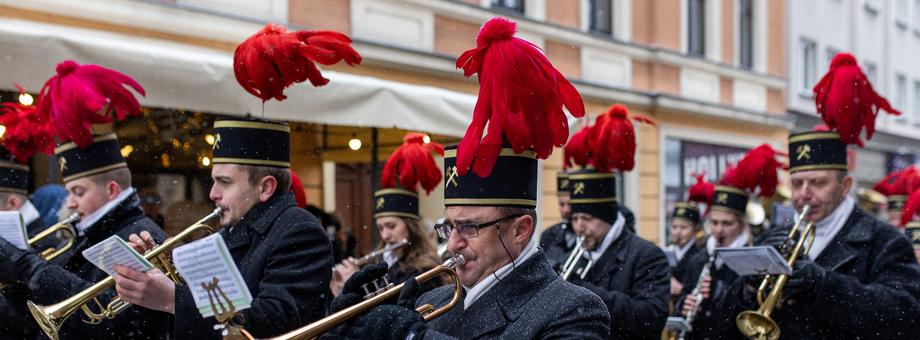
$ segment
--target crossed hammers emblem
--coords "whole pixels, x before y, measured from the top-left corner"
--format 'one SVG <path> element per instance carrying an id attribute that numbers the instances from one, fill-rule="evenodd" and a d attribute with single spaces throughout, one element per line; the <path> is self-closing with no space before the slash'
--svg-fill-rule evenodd
<path id="1" fill-rule="evenodd" d="M 379 209 L 383 208 L 383 207 L 385 203 L 385 199 L 382 197 L 378 198 L 378 199 L 376 203 L 376 208 Z"/>
<path id="2" fill-rule="evenodd" d="M 796 150 L 797 155 L 796 158 L 798 160 L 806 159 L 810 159 L 810 154 L 812 150 L 811 146 L 809 145 L 800 145 Z"/>
<path id="3" fill-rule="evenodd" d="M 585 187 L 585 183 L 583 182 L 576 182 L 574 185 L 573 190 L 573 194 L 583 194 L 584 192 Z"/>
<path id="4" fill-rule="evenodd" d="M 445 182 L 445 188 L 452 184 L 456 187 L 459 186 L 458 179 L 459 173 L 458 175 L 458 170 L 456 166 L 451 166 L 446 169 L 446 175 L 447 179 Z"/>

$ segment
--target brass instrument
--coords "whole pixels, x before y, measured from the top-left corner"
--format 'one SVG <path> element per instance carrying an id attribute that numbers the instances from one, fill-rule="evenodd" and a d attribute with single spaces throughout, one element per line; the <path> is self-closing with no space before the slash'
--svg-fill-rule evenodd
<path id="1" fill-rule="evenodd" d="M 66 240 L 64 246 L 57 248 L 51 247 L 42 251 L 40 255 L 44 260 L 49 261 L 63 254 L 71 248 L 73 247 L 76 239 L 76 233 L 74 227 L 71 225 L 79 220 L 79 213 L 74 213 L 52 226 L 47 228 L 28 240 L 27 242 L 30 247 L 32 247 L 44 238 L 52 236 L 59 231 L 68 235 L 62 239 Z M 4 289 L 7 285 L 0 283 L 0 289 Z"/>
<path id="2" fill-rule="evenodd" d="M 779 338 L 780 330 L 777 323 L 769 316 L 779 301 L 785 284 L 788 279 L 788 275 L 784 274 L 776 278 L 768 274 L 760 284 L 757 294 L 757 300 L 760 307 L 755 311 L 743 311 L 736 318 L 736 324 L 742 334 L 751 339 L 775 340 Z M 807 256 L 814 241 L 815 229 L 813 222 L 808 222 L 796 241 L 793 249 L 788 249 L 788 242 L 780 249 L 787 259 L 787 264 L 792 268 L 799 256 Z M 796 232 L 804 222 L 810 208 L 806 204 L 796 223 L 787 236 L 787 240 L 793 240 Z M 769 294 L 764 298 L 764 293 L 772 283 Z M 808 239 L 808 245 L 804 245 Z"/>
<path id="3" fill-rule="evenodd" d="M 271 339 L 277 340 L 300 339 L 314 339 L 340 324 L 369 310 L 387 300 L 398 297 L 404 282 L 377 293 L 372 297 L 303 327 Z M 436 309 L 430 303 L 419 307 L 415 310 L 421 314 L 425 322 L 433 320 L 451 309 L 459 303 L 462 295 L 460 278 L 456 273 L 455 268 L 464 264 L 466 260 L 462 255 L 457 254 L 440 265 L 419 275 L 415 279 L 420 283 L 430 280 L 443 273 L 450 276 L 454 285 L 454 296 L 447 304 Z"/>
<path id="4" fill-rule="evenodd" d="M 562 275 L 563 280 L 568 280 L 572 273 L 574 273 L 579 260 L 587 250 L 584 247 L 585 236 L 580 236 L 576 239 L 576 243 L 572 251 L 566 260 L 562 267 Z M 582 279 L 585 278 L 588 272 L 594 263 L 593 259 L 588 259 L 588 261 L 584 268 L 576 274 Z"/>
<path id="5" fill-rule="evenodd" d="M 117 297 L 103 307 L 97 296 L 114 286 L 114 278 L 110 276 L 102 280 L 82 291 L 56 304 L 43 306 L 28 301 L 29 310 L 46 335 L 52 339 L 58 339 L 59 329 L 69 316 L 79 309 L 83 311 L 87 319 L 83 321 L 90 324 L 97 324 L 104 320 L 113 318 L 119 313 L 131 305 Z M 176 283 L 181 283 L 181 278 L 174 267 L 167 251 L 177 246 L 191 237 L 199 231 L 213 232 L 212 228 L 206 224 L 212 219 L 218 217 L 222 211 L 218 207 L 214 211 L 180 233 L 145 253 L 143 257 Z M 93 311 L 89 306 L 92 301 L 99 307 L 99 312 Z"/>
<path id="6" fill-rule="evenodd" d="M 407 239 L 403 239 L 396 243 L 387 245 L 382 249 L 377 250 L 361 257 L 355 260 L 357 266 L 361 267 L 367 264 L 384 255 L 387 251 L 391 251 L 409 245 L 409 241 Z M 335 268 L 333 268 L 333 272 L 336 272 Z"/>
<path id="7" fill-rule="evenodd" d="M 694 307 L 689 311 L 685 317 L 686 322 L 691 325 L 700 309 L 701 303 L 702 305 L 703 295 L 701 289 L 704 281 L 711 276 L 711 266 L 715 257 L 714 255 L 710 255 L 708 260 L 704 265 L 698 278 L 696 285 L 689 296 L 693 296 L 696 303 Z M 685 339 L 686 331 L 684 330 L 678 332 L 677 339 L 681 340 Z"/>

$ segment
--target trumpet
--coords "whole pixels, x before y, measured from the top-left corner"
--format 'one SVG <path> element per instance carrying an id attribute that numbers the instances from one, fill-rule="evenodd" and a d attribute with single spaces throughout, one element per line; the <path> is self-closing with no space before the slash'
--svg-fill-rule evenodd
<path id="1" fill-rule="evenodd" d="M 407 239 L 403 239 L 398 242 L 393 244 L 389 244 L 382 249 L 377 250 L 366 255 L 356 260 L 355 261 L 357 266 L 361 267 L 367 264 L 384 255 L 386 252 L 395 250 L 403 247 L 409 245 L 409 241 Z M 333 272 L 337 271 L 333 267 Z"/>
<path id="2" fill-rule="evenodd" d="M 314 339 L 340 324 L 369 310 L 387 300 L 397 297 L 405 283 L 387 288 L 370 298 L 303 327 L 271 339 L 278 340 L 301 339 Z M 454 285 L 454 293 L 452 298 L 447 304 L 436 309 L 430 304 L 420 306 L 415 310 L 421 314 L 425 322 L 431 321 L 445 313 L 459 303 L 462 295 L 460 278 L 456 273 L 456 268 L 464 264 L 466 260 L 461 254 L 457 254 L 440 265 L 419 275 L 415 279 L 420 283 L 430 280 L 441 274 L 448 274 Z"/>
<path id="3" fill-rule="evenodd" d="M 768 274 L 762 281 L 757 291 L 757 300 L 760 307 L 755 311 L 750 310 L 741 312 L 736 318 L 736 324 L 741 333 L 751 339 L 775 340 L 779 338 L 780 329 L 770 315 L 781 297 L 784 286 L 788 279 L 788 275 L 784 274 L 776 278 Z M 796 241 L 794 247 L 789 251 L 789 242 L 783 245 L 781 250 L 786 256 L 788 266 L 793 267 L 799 256 L 806 256 L 813 245 L 815 233 L 814 222 L 808 222 Z M 802 226 L 811 207 L 806 205 L 795 224 L 787 236 L 788 241 L 794 240 L 796 231 Z M 772 283 L 768 296 L 764 297 L 764 293 Z"/>
<path id="4" fill-rule="evenodd" d="M 27 240 L 27 244 L 31 247 L 33 246 L 43 239 L 51 236 L 60 231 L 67 235 L 61 239 L 66 239 L 64 246 L 57 248 L 51 247 L 42 251 L 40 255 L 44 260 L 49 261 L 63 254 L 71 248 L 73 247 L 76 239 L 76 233 L 74 227 L 71 225 L 79 220 L 79 214 L 74 213 L 52 226 L 47 228 L 31 238 Z M 6 284 L 0 283 L 0 289 L 6 288 Z"/>
<path id="5" fill-rule="evenodd" d="M 58 303 L 44 306 L 38 305 L 31 301 L 27 302 L 30 312 L 40 327 L 49 338 L 57 340 L 60 328 L 67 318 L 79 309 L 83 311 L 87 318 L 84 322 L 95 325 L 106 319 L 111 319 L 131 305 L 117 297 L 104 306 L 99 300 L 98 296 L 115 285 L 114 278 L 110 276 L 102 280 L 82 291 Z M 199 231 L 214 232 L 207 223 L 220 215 L 221 209 L 217 207 L 214 211 L 180 233 L 145 253 L 144 258 L 150 262 L 172 280 L 177 283 L 182 282 L 171 260 L 167 251 L 187 240 Z M 90 306 L 91 301 L 99 308 L 98 312 L 92 310 Z"/>
<path id="6" fill-rule="evenodd" d="M 579 260 L 587 250 L 584 247 L 585 236 L 580 236 L 576 239 L 576 243 L 573 250 L 567 258 L 562 267 L 562 275 L 563 280 L 568 280 L 572 273 L 574 273 Z M 589 259 L 585 266 L 578 274 L 581 279 L 585 278 L 588 272 L 594 263 L 593 259 Z"/>

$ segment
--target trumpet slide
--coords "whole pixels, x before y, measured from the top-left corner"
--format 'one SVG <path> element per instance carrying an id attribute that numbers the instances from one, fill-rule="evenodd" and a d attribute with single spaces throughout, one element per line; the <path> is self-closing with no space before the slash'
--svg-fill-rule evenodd
<path id="1" fill-rule="evenodd" d="M 114 278 L 110 276 L 96 283 L 82 291 L 58 303 L 45 306 L 35 304 L 31 301 L 27 302 L 30 312 L 40 327 L 49 338 L 56 340 L 61 326 L 68 317 L 78 310 L 82 310 L 88 319 L 84 320 L 87 324 L 97 324 L 104 320 L 113 318 L 119 313 L 131 305 L 117 297 L 104 306 L 98 299 L 99 295 L 114 286 L 115 282 Z M 181 279 L 168 256 L 167 251 L 187 240 L 200 231 L 214 232 L 206 223 L 220 215 L 221 209 L 217 207 L 214 211 L 180 233 L 145 253 L 144 257 L 176 283 L 180 283 Z M 89 305 L 93 301 L 100 309 L 97 313 L 91 309 Z"/>

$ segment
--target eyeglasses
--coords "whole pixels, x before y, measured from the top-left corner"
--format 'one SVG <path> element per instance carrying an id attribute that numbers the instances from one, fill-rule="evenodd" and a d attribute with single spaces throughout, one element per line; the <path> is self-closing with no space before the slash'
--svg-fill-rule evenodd
<path id="1" fill-rule="evenodd" d="M 491 221 L 479 224 L 469 223 L 465 223 L 454 226 L 448 223 L 440 223 L 435 225 L 434 228 L 442 239 L 449 239 L 452 231 L 456 229 L 461 237 L 465 239 L 474 238 L 479 235 L 478 229 L 489 227 L 498 224 L 503 221 L 524 216 L 523 214 L 516 214 L 507 216 Z"/>

